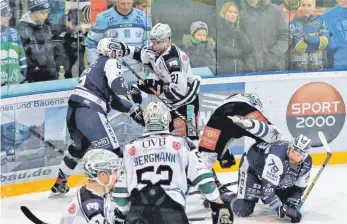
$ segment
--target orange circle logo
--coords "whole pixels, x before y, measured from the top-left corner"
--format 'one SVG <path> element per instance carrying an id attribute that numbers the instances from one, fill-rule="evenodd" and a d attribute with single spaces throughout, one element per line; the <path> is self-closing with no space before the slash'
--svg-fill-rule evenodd
<path id="1" fill-rule="evenodd" d="M 322 146 L 317 134 L 320 131 L 324 132 L 328 142 L 332 141 L 338 136 L 344 125 L 346 114 L 345 104 L 341 95 L 333 86 L 323 82 L 311 82 L 299 88 L 291 98 L 287 108 L 287 112 L 286 117 L 288 129 L 293 137 L 303 134 L 310 138 L 312 141 L 312 147 L 318 147 Z"/>

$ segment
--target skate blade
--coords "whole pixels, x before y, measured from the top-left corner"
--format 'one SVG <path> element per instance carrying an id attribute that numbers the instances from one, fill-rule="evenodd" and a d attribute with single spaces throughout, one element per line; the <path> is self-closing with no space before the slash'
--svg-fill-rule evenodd
<path id="1" fill-rule="evenodd" d="M 49 196 L 47 197 L 50 198 L 60 198 L 64 196 L 67 192 L 65 193 L 58 192 L 54 193 L 55 192 L 50 192 Z"/>

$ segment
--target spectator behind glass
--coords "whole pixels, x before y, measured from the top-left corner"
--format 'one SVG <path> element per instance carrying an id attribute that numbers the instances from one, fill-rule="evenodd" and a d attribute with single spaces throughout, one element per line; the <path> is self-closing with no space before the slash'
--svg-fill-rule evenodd
<path id="1" fill-rule="evenodd" d="M 330 35 L 328 47 L 328 52 L 332 59 L 330 63 L 332 68 L 339 69 L 347 69 L 347 0 L 337 0 L 337 5 L 333 8 L 325 12 L 321 17 L 325 21 L 327 28 L 330 32 Z"/>
<path id="2" fill-rule="evenodd" d="M 10 8 L 7 2 L 2 0 L 0 3 L 1 11 L 1 22 L 0 31 L 1 53 L 1 85 L 12 84 L 19 84 L 25 80 L 27 68 L 27 64 L 23 46 L 22 45 L 21 40 L 15 28 L 9 27 L 9 21 L 12 15 Z"/>
<path id="3" fill-rule="evenodd" d="M 218 63 L 217 72 L 219 74 L 235 74 L 240 73 L 244 71 L 244 60 L 249 56 L 253 48 L 244 32 L 239 28 L 239 12 L 237 4 L 233 2 L 226 2 L 223 6 L 220 12 L 217 17 L 217 65 Z"/>
<path id="4" fill-rule="evenodd" d="M 192 23 L 190 28 L 191 34 L 189 35 L 184 35 L 182 44 L 183 44 L 182 49 L 190 58 L 191 67 L 195 68 L 196 67 L 210 67 L 213 73 L 215 73 L 216 61 L 214 49 L 216 44 L 214 40 L 210 37 L 208 37 L 208 28 L 207 24 L 201 21 L 197 21 Z"/>
<path id="5" fill-rule="evenodd" d="M 293 39 L 294 48 L 291 53 L 290 69 L 323 69 L 323 50 L 327 48 L 328 42 L 329 33 L 322 18 L 318 16 L 314 16 L 313 13 L 316 7 L 316 0 L 301 0 L 301 7 L 303 16 L 298 16 L 294 18 L 290 24 L 290 30 L 294 40 Z"/>
<path id="6" fill-rule="evenodd" d="M 151 16 L 151 10 L 152 4 L 152 0 L 134 0 L 134 7 L 140 10 L 145 12 L 149 16 Z"/>
<path id="7" fill-rule="evenodd" d="M 50 26 L 45 22 L 47 18 L 50 11 L 48 0 L 29 0 L 29 12 L 25 13 L 22 17 L 18 26 L 18 31 L 22 41 L 25 51 L 27 59 L 28 65 L 27 76 L 28 82 L 34 82 L 52 80 L 57 79 L 58 75 L 54 52 L 54 48 L 52 40 L 52 35 Z"/>
<path id="8" fill-rule="evenodd" d="M 151 29 L 151 23 L 146 13 L 140 10 L 133 7 L 133 0 L 116 0 L 115 5 L 111 8 L 103 12 L 98 14 L 95 23 L 89 32 L 86 39 L 86 49 L 88 57 L 88 62 L 91 63 L 96 60 L 98 56 L 97 51 L 97 45 L 100 40 L 105 37 L 115 38 L 118 41 L 126 43 L 132 46 L 142 47 L 149 44 L 148 34 Z"/>
<path id="9" fill-rule="evenodd" d="M 293 20 L 295 16 L 302 16 L 301 10 L 300 7 L 300 0 L 283 0 L 283 3 L 279 6 L 283 11 L 287 20 L 287 22 L 289 22 Z"/>
<path id="10" fill-rule="evenodd" d="M 246 7 L 240 13 L 240 27 L 245 33 L 249 39 L 254 49 L 254 50 L 250 56 L 245 59 L 245 71 L 278 71 L 286 69 L 285 56 L 288 49 L 289 39 L 289 27 L 283 12 L 277 5 L 270 3 L 270 0 L 247 0 Z"/>
<path id="11" fill-rule="evenodd" d="M 84 58 L 85 46 L 84 44 L 85 34 L 80 31 L 79 14 L 79 9 L 70 9 L 67 15 L 64 16 L 65 24 L 59 25 L 54 25 L 52 31 L 53 35 L 53 39 L 55 43 L 55 50 L 57 55 L 56 62 L 58 70 L 60 66 L 64 66 L 65 74 L 65 78 L 72 78 L 72 68 L 77 61 L 79 70 L 77 75 L 81 75 L 81 74 L 85 68 L 84 65 Z"/>

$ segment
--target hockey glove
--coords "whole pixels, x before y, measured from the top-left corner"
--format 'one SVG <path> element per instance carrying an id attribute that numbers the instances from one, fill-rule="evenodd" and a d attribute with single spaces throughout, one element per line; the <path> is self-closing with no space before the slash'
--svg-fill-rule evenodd
<path id="1" fill-rule="evenodd" d="M 131 87 L 130 94 L 128 95 L 130 95 L 133 102 L 136 103 L 140 104 L 142 103 L 142 99 L 141 90 L 139 88 L 132 86 Z"/>
<path id="2" fill-rule="evenodd" d="M 234 116 L 229 116 L 227 117 L 233 121 L 233 123 L 234 123 L 240 127 L 246 130 L 248 130 L 254 128 L 255 124 L 253 120 L 252 119 L 241 116 L 236 115 Z"/>
<path id="3" fill-rule="evenodd" d="M 124 224 L 125 222 L 125 215 L 123 215 L 121 211 L 120 211 L 116 208 L 114 211 L 115 220 L 114 224 Z"/>
<path id="4" fill-rule="evenodd" d="M 224 169 L 225 168 L 229 168 L 234 165 L 236 164 L 235 158 L 234 157 L 232 153 L 228 150 L 226 150 L 226 152 L 219 158 L 218 159 L 219 162 L 221 167 Z"/>
<path id="5" fill-rule="evenodd" d="M 211 203 L 212 217 L 213 224 L 233 224 L 234 220 L 234 216 L 233 214 L 232 207 L 231 203 L 219 204 L 215 203 Z"/>
<path id="6" fill-rule="evenodd" d="M 281 218 L 286 219 L 284 218 L 289 217 L 291 221 L 291 223 L 296 223 L 300 222 L 300 221 L 302 217 L 301 213 L 293 206 L 289 203 L 285 203 L 284 205 L 280 206 L 277 210 L 278 217 Z"/>
<path id="7" fill-rule="evenodd" d="M 149 79 L 145 79 L 144 81 L 144 85 L 148 88 L 152 88 L 160 94 L 162 94 L 163 90 L 163 88 L 164 84 L 162 80 Z M 152 91 L 151 93 L 153 94 Z"/>
<path id="8" fill-rule="evenodd" d="M 138 107 L 135 107 L 130 110 L 130 114 L 129 114 L 131 118 L 132 118 L 139 124 L 143 126 L 145 126 L 143 115 L 143 112 L 140 106 L 136 106 Z"/>

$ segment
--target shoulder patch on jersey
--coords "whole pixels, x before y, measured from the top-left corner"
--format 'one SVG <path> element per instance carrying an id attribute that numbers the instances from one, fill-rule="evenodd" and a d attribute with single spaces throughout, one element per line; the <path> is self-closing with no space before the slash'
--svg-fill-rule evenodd
<path id="1" fill-rule="evenodd" d="M 265 164 L 262 176 L 263 179 L 265 179 L 271 183 L 277 187 L 280 181 L 280 177 L 283 173 L 283 164 L 280 158 L 277 156 L 273 154 L 269 154 L 267 158 L 266 159 L 266 164 Z"/>
<path id="2" fill-rule="evenodd" d="M 176 150 L 180 150 L 181 146 L 180 142 L 176 141 L 173 141 L 172 143 L 172 147 Z"/>
<path id="3" fill-rule="evenodd" d="M 179 58 L 177 57 L 174 57 L 170 58 L 166 60 L 165 59 L 165 63 L 170 73 L 180 71 L 181 69 L 180 70 L 180 65 Z"/>
<path id="4" fill-rule="evenodd" d="M 163 55 L 163 58 L 168 69 L 170 73 L 181 70 L 180 68 L 181 66 L 180 61 L 180 57 L 179 53 L 177 49 L 174 45 L 171 45 L 171 50 L 167 54 Z"/>
<path id="5" fill-rule="evenodd" d="M 215 151 L 216 149 L 217 142 L 221 133 L 221 130 L 217 129 L 207 126 L 205 126 L 202 137 L 201 138 L 200 142 L 200 146 L 203 147 L 212 151 Z"/>
<path id="6" fill-rule="evenodd" d="M 128 152 L 130 156 L 134 156 L 136 153 L 136 149 L 134 145 L 132 145 L 128 150 Z"/>
<path id="7" fill-rule="evenodd" d="M 75 203 L 72 202 L 69 207 L 68 210 L 68 211 L 70 214 L 74 214 L 76 211 L 76 207 Z"/>
<path id="8" fill-rule="evenodd" d="M 95 210 L 99 210 L 101 207 L 101 203 L 104 203 L 100 200 L 96 199 L 89 199 L 91 200 L 86 200 L 83 204 L 85 208 L 89 211 Z"/>
<path id="9" fill-rule="evenodd" d="M 256 111 L 249 113 L 246 115 L 245 116 L 245 117 L 250 118 L 254 120 L 259 120 L 265 123 L 268 123 L 268 120 L 266 118 L 260 111 L 256 110 Z"/>

